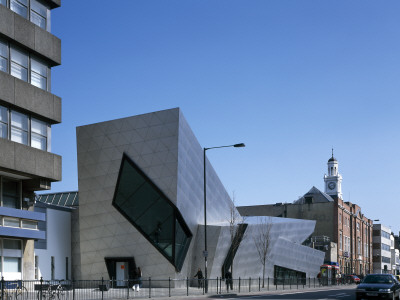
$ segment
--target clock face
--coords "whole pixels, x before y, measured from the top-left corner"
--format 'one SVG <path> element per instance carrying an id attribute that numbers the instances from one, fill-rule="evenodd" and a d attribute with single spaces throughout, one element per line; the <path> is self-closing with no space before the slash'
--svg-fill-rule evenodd
<path id="1" fill-rule="evenodd" d="M 328 184 L 328 188 L 331 190 L 333 190 L 336 186 L 335 182 L 329 182 Z"/>

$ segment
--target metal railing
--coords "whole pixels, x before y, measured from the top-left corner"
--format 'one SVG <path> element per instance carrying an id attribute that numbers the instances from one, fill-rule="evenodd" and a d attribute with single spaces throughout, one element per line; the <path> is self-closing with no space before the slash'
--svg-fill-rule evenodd
<path id="1" fill-rule="evenodd" d="M 232 293 L 247 293 L 279 290 L 312 289 L 324 286 L 332 286 L 342 284 L 350 284 L 340 279 L 316 278 L 264 278 L 239 278 L 227 280 L 223 278 L 207 279 L 207 282 L 203 279 L 190 278 L 182 279 L 154 279 L 150 277 L 148 278 L 142 278 L 138 291 L 133 289 L 135 282 L 134 280 L 107 280 L 103 279 L 97 280 L 42 280 L 7 281 L 2 278 L 0 283 L 1 287 L 0 300 L 90 300 L 146 298 L 189 296 L 204 295 L 207 286 L 208 295 L 214 295 Z"/>

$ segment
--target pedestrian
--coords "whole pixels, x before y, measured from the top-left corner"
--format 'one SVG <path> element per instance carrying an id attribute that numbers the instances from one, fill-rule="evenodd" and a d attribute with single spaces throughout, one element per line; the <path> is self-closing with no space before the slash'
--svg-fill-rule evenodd
<path id="1" fill-rule="evenodd" d="M 227 290 L 228 292 L 230 287 L 230 290 L 233 290 L 233 285 L 232 274 L 228 269 L 226 273 L 225 272 L 225 277 Z"/>
<path id="2" fill-rule="evenodd" d="M 198 270 L 196 274 L 193 276 L 196 277 L 198 278 L 198 287 L 199 289 L 203 287 L 203 274 L 200 267 L 199 269 L 198 267 Z"/>
<path id="3" fill-rule="evenodd" d="M 132 288 L 134 291 L 139 292 L 142 285 L 142 273 L 140 267 L 139 267 L 135 270 L 134 274 L 134 278 L 133 282 L 134 284 Z"/>

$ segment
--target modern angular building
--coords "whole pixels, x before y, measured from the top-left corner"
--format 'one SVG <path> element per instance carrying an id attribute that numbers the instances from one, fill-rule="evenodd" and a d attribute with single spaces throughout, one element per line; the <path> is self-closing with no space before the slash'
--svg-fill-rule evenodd
<path id="1" fill-rule="evenodd" d="M 203 150 L 179 108 L 175 108 L 126 118 L 77 127 L 79 207 L 75 212 L 73 226 L 72 273 L 74 279 L 116 278 L 119 284 L 124 284 L 122 280 L 132 278 L 135 267 L 140 266 L 144 277 L 182 279 L 187 277 L 192 278 L 199 267 L 204 270 L 204 235 Z M 251 218 L 241 225 L 240 233 L 234 238 L 241 241 L 238 247 L 233 247 L 229 224 L 231 209 L 237 210 L 210 163 L 206 160 L 207 170 L 207 216 L 208 278 L 224 276 L 224 271 L 233 265 L 234 277 L 262 276 L 262 265 L 258 259 L 253 238 L 261 225 L 256 218 Z M 296 277 L 316 277 L 323 262 L 324 253 L 301 244 L 314 232 L 315 221 L 278 218 L 270 218 L 271 251 L 266 276 L 272 277 L 287 274 Z"/>
<path id="2" fill-rule="evenodd" d="M 0 0 L 0 164 L 0 215 L 1 219 L 0 234 L 0 273 L 6 279 L 33 279 L 35 267 L 34 240 L 46 239 L 45 231 L 38 229 L 38 222 L 46 220 L 43 213 L 33 211 L 34 192 L 50 189 L 52 182 L 61 180 L 61 157 L 51 152 L 51 126 L 61 122 L 61 98 L 51 93 L 51 68 L 61 64 L 61 41 L 51 33 L 51 10 L 60 6 L 60 0 Z"/>

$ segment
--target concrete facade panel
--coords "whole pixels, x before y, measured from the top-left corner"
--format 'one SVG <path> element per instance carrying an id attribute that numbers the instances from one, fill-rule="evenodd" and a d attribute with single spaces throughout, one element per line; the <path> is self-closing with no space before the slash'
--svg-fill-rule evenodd
<path id="1" fill-rule="evenodd" d="M 10 75 L 6 74 L 8 76 L 14 79 L 15 91 L 14 89 L 15 99 L 14 104 L 19 107 L 25 110 L 28 110 L 36 114 L 49 120 L 53 124 L 61 122 L 61 104 L 59 103 L 60 99 L 59 97 L 54 97 L 54 95 L 19 79 L 15 78 Z M 56 110 L 54 108 L 55 106 L 59 106 L 60 108 Z M 55 110 L 57 113 L 57 115 L 54 114 Z"/>
<path id="2" fill-rule="evenodd" d="M 55 170 L 53 166 L 55 160 L 61 161 L 61 157 L 55 154 L 36 149 L 31 147 L 6 140 L 0 139 L 0 142 L 4 144 L 3 146 L 13 149 L 11 152 L 14 157 L 13 169 L 17 172 L 30 176 L 34 178 L 39 177 L 44 178 L 51 181 L 57 181 L 61 179 L 61 169 Z M 0 167 L 4 167 L 2 164 Z"/>
<path id="3" fill-rule="evenodd" d="M 35 40 L 34 36 L 35 30 L 35 26 L 33 23 L 19 15 L 10 11 L 10 12 L 14 14 L 14 39 L 18 42 L 20 43 L 24 46 L 30 49 L 35 49 Z"/>
<path id="4" fill-rule="evenodd" d="M 15 162 L 15 170 L 17 170 L 23 173 L 28 174 L 37 174 L 36 165 L 36 151 L 32 148 L 31 147 L 16 143 L 14 143 L 15 151 L 15 157 L 18 158 Z"/>
<path id="5" fill-rule="evenodd" d="M 61 65 L 61 40 L 55 36 L 37 26 L 28 20 L 20 16 L 4 6 L 0 6 L 0 33 L 12 40 L 14 40 L 19 44 L 33 52 L 47 59 L 50 66 Z"/>
<path id="6" fill-rule="evenodd" d="M 14 143 L 9 141 L 5 139 L 0 139 L 0 149 L 2 149 L 0 152 L 0 168 L 10 169 L 14 169 L 15 167 L 15 158 Z"/>
<path id="7" fill-rule="evenodd" d="M 14 77 L 3 72 L 0 72 L 0 100 L 14 105 L 15 101 L 15 94 L 14 96 L 15 90 Z"/>
<path id="8" fill-rule="evenodd" d="M 34 50 L 40 54 L 48 58 L 58 65 L 61 64 L 61 40 L 55 36 L 35 25 L 34 36 L 34 40 L 35 46 Z"/>
<path id="9" fill-rule="evenodd" d="M 11 38 L 14 38 L 14 16 L 6 7 L 1 5 L 0 8 L 0 33 Z"/>

